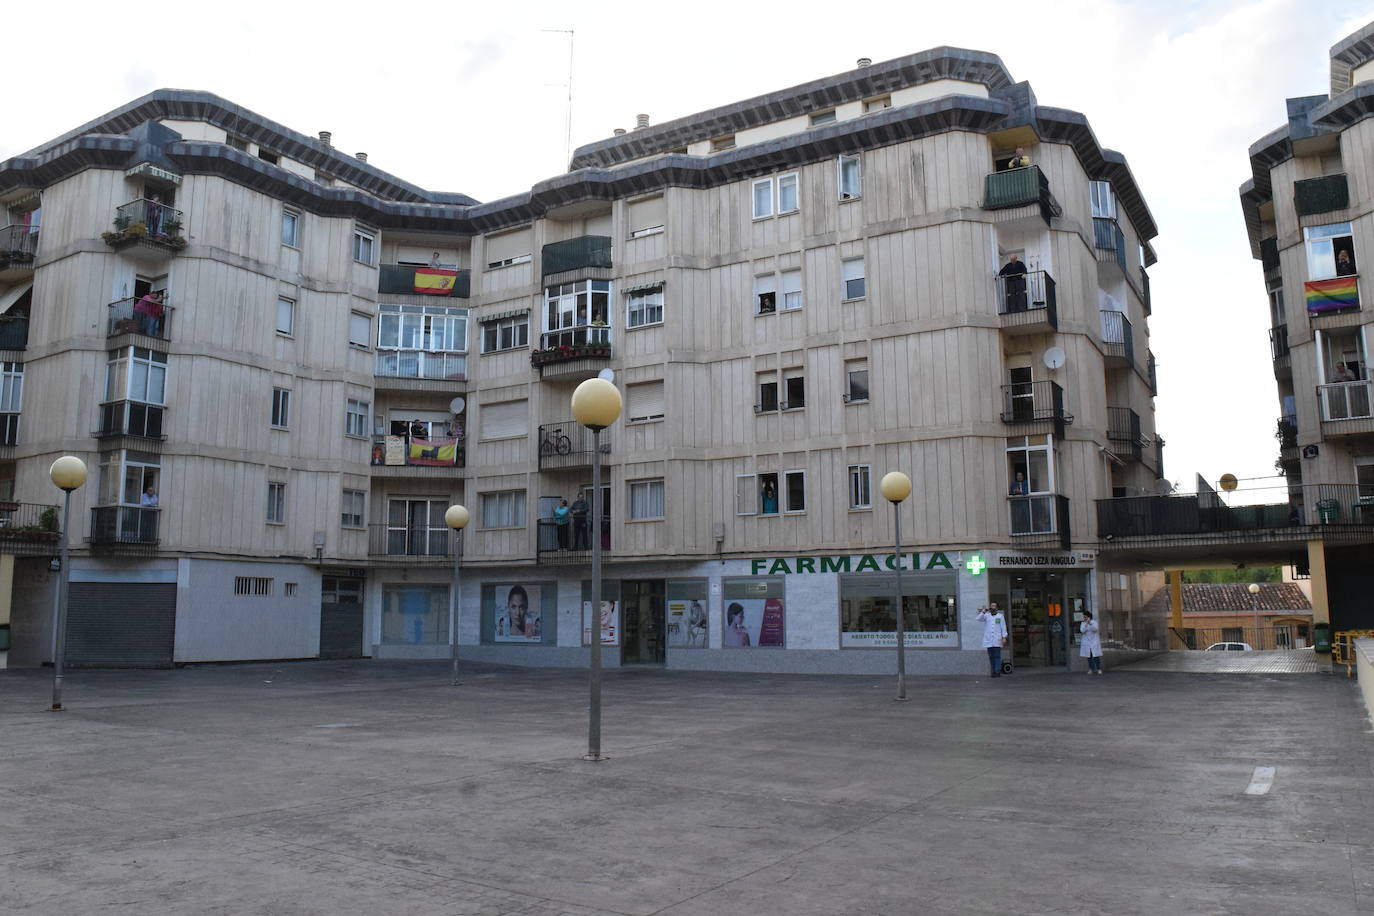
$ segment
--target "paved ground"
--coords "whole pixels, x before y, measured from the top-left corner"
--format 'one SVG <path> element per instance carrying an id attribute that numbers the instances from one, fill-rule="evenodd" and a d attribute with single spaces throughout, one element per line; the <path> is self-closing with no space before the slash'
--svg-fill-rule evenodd
<path id="1" fill-rule="evenodd" d="M 68 713 L 48 713 L 44 672 L 0 671 L 0 910 L 7 914 L 402 914 L 883 916 L 959 913 L 1342 914 L 1374 911 L 1374 742 L 1354 685 L 1343 677 L 1217 676 L 1118 669 L 1107 674 L 914 679 L 909 704 L 893 703 L 890 679 L 704 674 L 629 669 L 607 672 L 604 763 L 584 763 L 586 689 L 581 673 L 467 667 L 462 687 L 449 688 L 443 663 L 318 662 L 143 672 L 74 672 L 67 682 Z M 1278 768 L 1268 794 L 1245 795 L 1258 766 Z"/>
<path id="2" fill-rule="evenodd" d="M 1155 671 L 1184 672 L 1208 674 L 1332 674 L 1333 670 L 1329 654 L 1320 655 L 1310 649 L 1300 650 L 1204 651 L 1200 650 L 1164 652 L 1128 665 L 1131 672 Z M 1345 677 L 1345 666 L 1337 666 L 1335 671 Z"/>

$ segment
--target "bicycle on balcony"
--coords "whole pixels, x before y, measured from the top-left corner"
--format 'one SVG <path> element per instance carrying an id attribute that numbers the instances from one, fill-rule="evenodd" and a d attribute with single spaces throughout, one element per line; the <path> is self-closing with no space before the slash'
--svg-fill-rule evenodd
<path id="1" fill-rule="evenodd" d="M 564 435 L 561 428 L 550 428 L 540 443 L 540 457 L 547 457 L 558 455 L 566 456 L 572 452 L 572 442 L 569 436 Z"/>

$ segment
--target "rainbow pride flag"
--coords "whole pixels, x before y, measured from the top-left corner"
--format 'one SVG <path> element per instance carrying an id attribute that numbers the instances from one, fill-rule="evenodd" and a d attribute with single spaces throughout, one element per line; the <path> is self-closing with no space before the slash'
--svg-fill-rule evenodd
<path id="1" fill-rule="evenodd" d="M 453 291 L 458 274 L 458 270 L 437 268 L 416 268 L 413 283 L 413 291 L 418 294 L 449 295 Z"/>
<path id="2" fill-rule="evenodd" d="M 1359 307 L 1359 299 L 1357 277 L 1351 276 L 1322 280 L 1305 282 L 1304 286 L 1307 312 L 1316 313 Z"/>

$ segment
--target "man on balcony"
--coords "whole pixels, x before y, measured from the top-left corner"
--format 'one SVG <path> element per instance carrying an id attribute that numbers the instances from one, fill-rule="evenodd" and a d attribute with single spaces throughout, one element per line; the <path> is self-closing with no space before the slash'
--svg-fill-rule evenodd
<path id="1" fill-rule="evenodd" d="M 579 494 L 571 505 L 571 516 L 572 517 L 574 550 L 581 550 L 590 549 L 590 529 L 588 521 L 589 507 L 587 502 L 583 495 Z"/>
<path id="2" fill-rule="evenodd" d="M 1001 268 L 999 275 L 1003 280 L 1003 287 L 1005 298 L 1004 306 L 1006 312 L 1018 312 L 1027 310 L 1026 287 L 1026 278 L 1027 270 L 1023 262 L 1019 261 L 1018 255 L 1011 254 L 1008 263 Z"/>
<path id="3" fill-rule="evenodd" d="M 1032 164 L 1030 158 L 1025 152 L 1024 147 L 1017 147 L 1013 155 L 1006 165 L 1006 169 L 1011 169 L 1028 167 Z"/>

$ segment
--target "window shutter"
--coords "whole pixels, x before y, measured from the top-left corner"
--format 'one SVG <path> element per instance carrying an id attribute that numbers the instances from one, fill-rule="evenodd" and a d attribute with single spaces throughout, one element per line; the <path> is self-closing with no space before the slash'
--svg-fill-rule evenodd
<path id="1" fill-rule="evenodd" d="M 628 222 L 629 234 L 633 236 L 645 230 L 664 227 L 666 223 L 666 201 L 663 195 L 651 198 L 632 202 L 628 205 Z"/>
<path id="2" fill-rule="evenodd" d="M 485 240 L 485 258 L 487 263 L 495 263 L 515 257 L 530 255 L 532 251 L 532 231 L 528 228 L 493 236 L 488 236 Z"/>
<path id="3" fill-rule="evenodd" d="M 627 386 L 629 407 L 627 414 L 629 420 L 634 421 L 660 418 L 664 416 L 664 380 L 656 380 Z"/>
<path id="4" fill-rule="evenodd" d="M 754 515 L 758 513 L 758 486 L 755 474 L 737 476 L 736 499 L 736 515 Z"/>
<path id="5" fill-rule="evenodd" d="M 527 403 L 526 399 L 492 404 L 483 404 L 480 409 L 481 439 L 493 439 L 529 435 Z"/>

